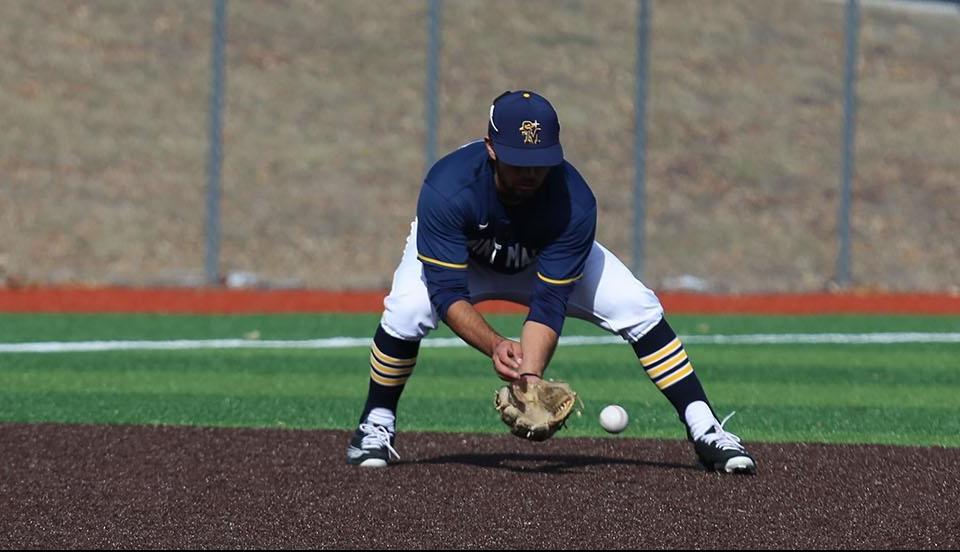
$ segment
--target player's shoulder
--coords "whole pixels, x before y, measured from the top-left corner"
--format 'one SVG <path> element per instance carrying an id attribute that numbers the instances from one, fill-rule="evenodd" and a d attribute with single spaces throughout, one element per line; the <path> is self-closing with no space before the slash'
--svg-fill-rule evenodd
<path id="1" fill-rule="evenodd" d="M 436 192 L 447 197 L 452 197 L 458 195 L 465 189 L 474 185 L 482 178 L 485 171 L 489 170 L 487 166 L 487 153 L 482 139 L 464 145 L 448 154 L 436 162 L 428 172 L 423 186 L 431 188 Z"/>
<path id="2" fill-rule="evenodd" d="M 445 156 L 435 163 L 428 173 L 423 184 L 418 202 L 418 217 L 440 216 L 452 219 L 462 219 L 473 220 L 484 201 L 482 181 L 491 178 L 485 145 L 481 141 L 467 144 Z"/>
<path id="3" fill-rule="evenodd" d="M 570 197 L 571 204 L 583 211 L 596 210 L 596 199 L 591 189 L 586 180 L 576 168 L 573 164 L 565 160 L 558 170 L 564 181 L 566 190 Z"/>

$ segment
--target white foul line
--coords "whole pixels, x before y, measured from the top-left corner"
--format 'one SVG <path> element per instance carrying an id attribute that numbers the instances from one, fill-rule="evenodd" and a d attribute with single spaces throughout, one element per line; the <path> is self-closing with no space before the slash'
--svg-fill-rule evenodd
<path id="1" fill-rule="evenodd" d="M 234 349 L 330 349 L 356 347 L 370 347 L 372 338 L 334 337 L 308 340 L 259 340 L 247 339 L 103 341 L 53 342 L 0 343 L 0 353 L 50 353 L 148 350 L 158 351 L 171 350 Z M 914 332 L 880 333 L 757 334 L 723 335 L 702 335 L 682 336 L 682 342 L 689 344 L 745 345 L 776 344 L 892 344 L 915 343 L 960 343 L 960 333 L 934 333 Z M 624 343 L 619 336 L 569 336 L 561 338 L 561 346 L 574 346 Z M 457 337 L 447 338 L 427 338 L 422 343 L 423 347 L 436 348 L 467 347 L 465 343 Z"/>

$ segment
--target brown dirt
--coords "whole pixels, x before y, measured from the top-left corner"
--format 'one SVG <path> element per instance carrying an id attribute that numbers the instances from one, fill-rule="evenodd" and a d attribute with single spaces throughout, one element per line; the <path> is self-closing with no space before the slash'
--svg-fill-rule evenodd
<path id="1" fill-rule="evenodd" d="M 960 544 L 959 449 L 865 446 L 753 444 L 761 472 L 755 477 L 720 476 L 697 469 L 688 444 L 679 441 L 561 438 L 537 445 L 511 437 L 458 434 L 401 434 L 397 444 L 404 460 L 388 470 L 363 470 L 344 465 L 347 432 L 261 429 L 0 424 L 0 548 L 500 548 L 566 549 L 571 548 L 957 548 Z"/>

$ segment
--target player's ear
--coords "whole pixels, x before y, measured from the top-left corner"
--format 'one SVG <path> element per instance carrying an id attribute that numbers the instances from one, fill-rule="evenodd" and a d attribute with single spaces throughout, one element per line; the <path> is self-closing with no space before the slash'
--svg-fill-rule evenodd
<path id="1" fill-rule="evenodd" d="M 497 159 L 495 151 L 493 147 L 491 138 L 487 135 L 484 139 L 485 144 L 490 160 L 495 161 Z"/>

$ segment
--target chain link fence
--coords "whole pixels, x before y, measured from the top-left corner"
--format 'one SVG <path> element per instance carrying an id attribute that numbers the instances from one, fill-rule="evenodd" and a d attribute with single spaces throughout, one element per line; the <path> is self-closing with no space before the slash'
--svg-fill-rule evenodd
<path id="1" fill-rule="evenodd" d="M 531 88 L 550 98 L 560 113 L 566 154 L 591 183 L 600 205 L 598 238 L 631 265 L 633 248 L 634 139 L 637 1 L 632 0 L 443 2 L 436 124 L 427 129 L 428 1 L 246 1 L 227 4 L 218 270 L 233 283 L 342 289 L 385 289 L 400 257 L 423 175 L 425 143 L 433 130 L 439 154 L 484 135 L 489 101 L 505 89 Z M 175 0 L 159 2 L 37 0 L 0 3 L 0 212 L 0 281 L 9 285 L 44 284 L 204 285 L 213 12 L 210 2 Z M 835 279 L 841 172 L 844 40 L 844 3 L 828 1 L 680 1 L 652 2 L 647 97 L 645 281 L 651 286 L 721 292 L 810 291 L 830 288 Z M 911 3 L 873 2 L 862 5 L 858 66 L 856 157 L 851 216 L 851 284 L 858 288 L 939 292 L 960 287 L 960 156 L 960 19 L 955 8 L 915 9 Z"/>

